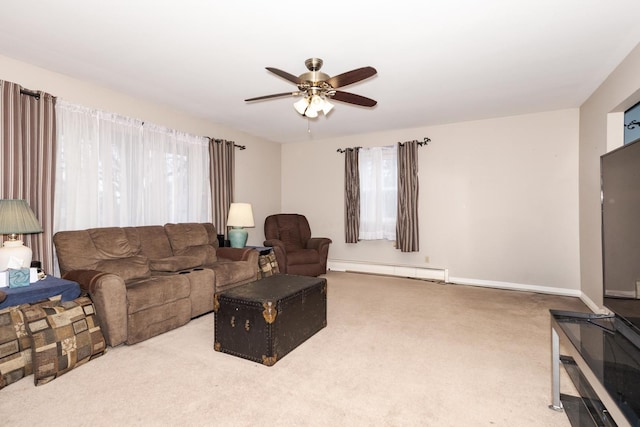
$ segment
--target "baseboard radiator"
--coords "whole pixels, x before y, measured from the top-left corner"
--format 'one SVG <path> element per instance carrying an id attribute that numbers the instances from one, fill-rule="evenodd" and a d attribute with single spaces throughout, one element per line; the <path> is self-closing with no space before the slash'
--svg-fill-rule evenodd
<path id="1" fill-rule="evenodd" d="M 333 260 L 328 260 L 327 265 L 328 270 L 336 271 L 366 273 L 373 274 L 394 276 L 412 278 L 430 280 L 448 282 L 448 270 L 404 265 L 376 264 L 368 262 Z"/>

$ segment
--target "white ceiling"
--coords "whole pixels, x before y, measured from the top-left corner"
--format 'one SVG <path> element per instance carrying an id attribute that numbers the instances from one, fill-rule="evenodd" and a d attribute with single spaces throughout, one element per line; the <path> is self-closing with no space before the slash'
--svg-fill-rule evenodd
<path id="1" fill-rule="evenodd" d="M 277 142 L 292 142 L 528 113 L 580 106 L 624 57 L 640 42 L 640 0 L 459 0 L 385 1 L 325 0 L 317 3 L 296 1 L 128 0 L 2 0 L 0 11 L 0 54 L 180 110 L 198 117 Z M 295 85 L 265 70 L 266 65 L 297 75 L 307 72 L 303 62 L 312 56 L 324 59 L 322 71 L 332 76 L 363 66 L 374 66 L 378 75 L 342 89 L 379 101 L 372 109 L 337 102 L 332 113 L 308 121 L 293 110 L 294 97 L 246 104 L 245 98 L 297 90 Z"/>

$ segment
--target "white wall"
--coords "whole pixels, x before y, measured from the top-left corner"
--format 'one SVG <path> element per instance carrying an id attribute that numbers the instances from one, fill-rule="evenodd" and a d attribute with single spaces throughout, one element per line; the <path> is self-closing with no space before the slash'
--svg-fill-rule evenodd
<path id="1" fill-rule="evenodd" d="M 640 101 L 640 45 L 638 45 L 580 108 L 580 149 L 579 153 L 580 201 L 580 249 L 581 271 L 581 288 L 586 298 L 592 302 L 593 306 L 601 307 L 603 303 L 601 231 L 600 181 L 600 156 L 610 150 L 622 144 L 622 135 L 607 127 L 613 123 L 620 124 L 620 120 L 612 120 L 620 114 L 610 114 L 622 112 Z"/>
<path id="2" fill-rule="evenodd" d="M 240 132 L 85 82 L 0 56 L 0 79 L 16 82 L 31 90 L 44 90 L 68 101 L 142 119 L 192 133 L 233 140 L 247 146 L 247 150 L 237 152 L 236 199 L 253 203 L 256 227 L 249 230 L 249 244 L 262 244 L 264 217 L 274 212 L 298 212 L 306 214 L 316 235 L 329 236 L 334 240 L 329 257 L 335 259 L 448 268 L 452 277 L 469 283 L 482 282 L 549 287 L 559 289 L 578 290 L 580 286 L 578 227 L 578 110 L 566 110 L 349 137 L 280 146 Z M 343 207 L 343 155 L 336 152 L 337 148 L 387 145 L 426 136 L 433 140 L 429 145 L 420 149 L 420 253 L 404 254 L 396 251 L 390 242 L 364 242 L 354 245 L 344 244 Z"/>
<path id="3" fill-rule="evenodd" d="M 257 227 L 249 230 L 248 244 L 261 245 L 264 239 L 263 226 L 264 218 L 269 214 L 280 210 L 280 145 L 200 119 L 189 116 L 183 113 L 98 86 L 5 57 L 0 55 L 0 80 L 11 81 L 31 90 L 42 90 L 67 101 L 144 120 L 175 129 L 199 135 L 231 140 L 248 148 L 236 151 L 236 200 L 252 203 Z"/>
<path id="4" fill-rule="evenodd" d="M 283 145 L 282 152 L 282 212 L 298 212 L 308 216 L 314 235 L 330 237 L 333 241 L 329 256 L 331 260 L 348 260 L 447 268 L 451 279 L 467 283 L 493 283 L 510 287 L 524 285 L 567 289 L 576 294 L 579 288 L 578 193 L 578 109 L 565 110 L 438 126 Z M 426 137 L 433 141 L 419 150 L 420 200 L 420 253 L 402 253 L 394 249 L 391 242 L 374 242 L 344 243 L 344 157 L 335 149 L 358 146 L 381 146 Z"/>

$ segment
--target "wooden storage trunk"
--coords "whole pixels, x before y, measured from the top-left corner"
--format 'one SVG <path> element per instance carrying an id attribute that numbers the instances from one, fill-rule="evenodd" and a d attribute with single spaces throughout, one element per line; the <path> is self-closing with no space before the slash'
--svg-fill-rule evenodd
<path id="1" fill-rule="evenodd" d="M 214 350 L 226 353 L 271 366 L 310 337 L 327 325 L 326 317 L 327 309 L 327 283 L 325 278 L 277 274 L 214 295 L 215 329 Z"/>

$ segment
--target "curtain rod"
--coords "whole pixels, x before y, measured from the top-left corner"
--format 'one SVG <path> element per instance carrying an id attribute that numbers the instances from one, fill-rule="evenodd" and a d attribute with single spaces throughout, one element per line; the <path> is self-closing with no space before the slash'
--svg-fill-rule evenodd
<path id="1" fill-rule="evenodd" d="M 40 93 L 36 91 L 32 91 L 25 89 L 20 89 L 20 93 L 26 95 L 31 96 L 37 99 L 40 99 Z"/>
<path id="2" fill-rule="evenodd" d="M 358 146 L 357 147 L 353 147 L 344 149 L 337 149 L 337 152 L 342 153 L 344 153 L 349 150 L 358 150 L 362 148 L 363 147 Z"/>
<path id="3" fill-rule="evenodd" d="M 411 142 L 415 142 L 419 145 L 418 146 L 428 145 L 428 141 L 429 142 L 432 140 L 429 138 L 424 136 L 423 141 L 421 141 L 415 140 L 402 142 L 402 143 L 399 142 L 400 145 L 404 145 L 406 143 Z"/>
<path id="4" fill-rule="evenodd" d="M 241 150 L 245 150 L 246 148 L 247 147 L 243 145 L 239 145 L 234 142 L 221 139 L 216 139 L 206 136 L 204 136 L 208 139 L 216 143 L 220 143 L 224 142 L 233 143 L 234 147 L 238 148 Z"/>
<path id="5" fill-rule="evenodd" d="M 410 141 L 406 141 L 401 143 L 400 142 L 397 144 L 403 145 L 408 142 L 416 142 L 419 146 L 428 145 L 428 144 L 431 140 L 430 138 L 426 137 L 424 137 L 423 141 L 414 140 Z M 341 149 L 337 149 L 338 154 L 339 153 L 343 153 L 347 151 L 348 150 L 357 150 L 363 147 L 353 147 L 351 148 Z"/>

